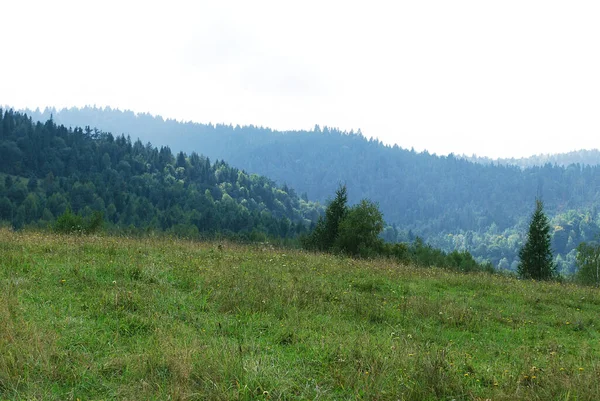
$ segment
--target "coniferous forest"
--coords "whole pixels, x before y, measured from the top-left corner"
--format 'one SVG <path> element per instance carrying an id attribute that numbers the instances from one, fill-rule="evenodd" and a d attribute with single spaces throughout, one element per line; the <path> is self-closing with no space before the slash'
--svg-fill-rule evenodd
<path id="1" fill-rule="evenodd" d="M 202 233 L 208 236 L 217 234 L 236 235 L 252 239 L 272 237 L 291 238 L 306 231 L 318 218 L 321 207 L 317 204 L 303 200 L 288 186 L 279 187 L 265 177 L 248 174 L 222 161 L 211 161 L 195 152 L 173 154 L 167 145 L 158 148 L 124 136 L 116 136 L 88 128 L 67 128 L 49 120 L 44 123 L 35 123 L 26 115 L 8 110 L 0 113 L 0 219 L 18 228 L 28 225 L 43 226 L 50 224 L 67 211 L 76 215 L 89 216 L 94 212 L 100 212 L 110 227 L 140 231 L 164 231 L 183 236 L 196 237 Z"/>
<path id="2" fill-rule="evenodd" d="M 70 126 L 91 126 L 169 147 L 175 151 L 198 152 L 212 159 L 222 159 L 240 169 L 269 177 L 279 184 L 286 184 L 295 189 L 305 202 L 309 199 L 325 203 L 342 183 L 350 189 L 348 196 L 349 204 L 355 204 L 365 198 L 377 203 L 387 224 L 381 236 L 388 242 L 410 242 L 419 236 L 428 243 L 445 250 L 470 251 L 479 261 L 487 260 L 501 268 L 516 271 L 519 259 L 518 252 L 524 242 L 528 222 L 538 197 L 543 201 L 550 220 L 553 253 L 559 273 L 574 272 L 578 245 L 584 241 L 592 241 L 600 231 L 597 204 L 600 194 L 600 167 L 594 163 L 594 152 L 582 152 L 521 161 L 512 165 L 509 159 L 496 164 L 484 159 L 473 158 L 477 163 L 453 155 L 441 156 L 389 146 L 375 140 L 368 139 L 359 132 L 344 132 L 337 129 L 316 126 L 312 131 L 281 132 L 262 127 L 203 124 L 165 120 L 161 117 L 118 110 L 86 107 L 82 109 L 47 110 L 30 112 L 34 120 L 46 121 L 52 114 L 56 122 Z M 302 212 L 302 217 L 314 220 L 316 208 L 308 207 L 313 213 Z M 579 160 L 582 164 L 568 164 Z"/>

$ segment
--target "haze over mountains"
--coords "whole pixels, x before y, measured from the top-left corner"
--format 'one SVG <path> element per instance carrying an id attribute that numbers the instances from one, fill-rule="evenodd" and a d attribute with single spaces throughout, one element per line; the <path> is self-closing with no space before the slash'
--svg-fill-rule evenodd
<path id="1" fill-rule="evenodd" d="M 475 155 L 469 156 L 463 155 L 461 157 L 474 162 L 485 164 L 492 164 L 515 165 L 523 168 L 537 166 L 542 166 L 548 163 L 565 167 L 571 164 L 592 165 L 600 164 L 600 151 L 597 149 L 579 150 L 556 154 L 539 154 L 521 158 L 505 158 L 493 159 L 486 157 L 480 157 Z"/>
<path id="2" fill-rule="evenodd" d="M 342 182 L 347 185 L 351 204 L 366 197 L 378 203 L 389 226 L 383 236 L 390 241 L 411 240 L 416 234 L 442 249 L 467 249 L 480 259 L 487 259 L 504 268 L 515 267 L 518 249 L 522 243 L 526 223 L 533 209 L 536 196 L 542 198 L 554 227 L 554 248 L 560 269 L 571 270 L 574 264 L 575 248 L 579 242 L 592 240 L 600 230 L 596 205 L 600 197 L 600 169 L 596 161 L 597 151 L 574 152 L 545 159 L 539 157 L 517 161 L 516 165 L 500 164 L 477 158 L 475 163 L 453 155 L 439 156 L 383 145 L 380 141 L 367 139 L 361 134 L 317 126 L 311 131 L 281 132 L 262 127 L 203 124 L 168 120 L 150 115 L 117 110 L 86 107 L 82 109 L 49 110 L 29 112 L 34 119 L 43 121 L 53 115 L 55 122 L 69 126 L 89 126 L 118 134 L 124 134 L 154 145 L 168 145 L 175 151 L 197 152 L 213 160 L 220 159 L 249 172 L 267 176 L 280 184 L 286 184 L 307 199 L 325 202 Z M 585 164 L 566 165 L 572 160 Z M 534 166 L 536 160 L 546 164 Z"/>

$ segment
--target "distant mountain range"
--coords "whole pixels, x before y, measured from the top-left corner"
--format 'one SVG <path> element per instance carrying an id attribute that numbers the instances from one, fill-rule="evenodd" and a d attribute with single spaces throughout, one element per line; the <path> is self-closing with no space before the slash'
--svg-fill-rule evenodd
<path id="1" fill-rule="evenodd" d="M 554 247 L 563 270 L 572 268 L 577 243 L 590 240 L 600 232 L 597 205 L 600 200 L 600 168 L 597 161 L 598 151 L 585 151 L 523 159 L 493 161 L 489 159 L 431 155 L 427 152 L 418 153 L 395 146 L 386 146 L 379 141 L 366 139 L 360 132 L 342 132 L 336 129 L 315 126 L 314 130 L 281 132 L 261 127 L 205 124 L 167 120 L 161 117 L 111 109 L 86 107 L 82 109 L 28 111 L 34 120 L 44 121 L 52 115 L 55 122 L 69 126 L 89 126 L 119 134 L 123 133 L 156 145 L 168 145 L 175 151 L 198 152 L 213 160 L 221 159 L 238 168 L 265 176 L 293 188 L 306 200 L 326 201 L 341 183 L 347 184 L 351 204 L 366 197 L 378 203 L 389 226 L 384 233 L 385 239 L 404 240 L 420 235 L 430 242 L 445 249 L 468 249 L 475 255 L 506 267 L 514 267 L 536 196 L 542 198 L 555 230 Z"/>
<path id="2" fill-rule="evenodd" d="M 600 151 L 597 149 L 581 150 L 555 154 L 540 154 L 522 158 L 503 158 L 493 159 L 485 157 L 480 157 L 475 155 L 471 156 L 462 155 L 460 157 L 473 162 L 484 164 L 491 164 L 514 165 L 523 168 L 538 166 L 542 166 L 548 163 L 555 165 L 566 167 L 572 164 L 589 165 L 591 166 L 600 164 Z"/>

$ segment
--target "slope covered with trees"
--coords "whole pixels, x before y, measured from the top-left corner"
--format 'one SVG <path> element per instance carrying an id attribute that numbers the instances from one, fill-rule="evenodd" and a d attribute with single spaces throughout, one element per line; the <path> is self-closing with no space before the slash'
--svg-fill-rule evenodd
<path id="1" fill-rule="evenodd" d="M 209 159 L 194 152 L 173 154 L 168 146 L 157 148 L 122 135 L 118 136 L 88 128 L 67 128 L 52 121 L 34 123 L 31 118 L 17 112 L 0 110 L 0 219 L 18 227 L 29 224 L 46 224 L 54 221 L 68 209 L 83 216 L 90 216 L 94 210 L 101 213 L 110 225 L 147 230 L 169 231 L 188 236 L 196 236 L 200 233 L 239 233 L 250 236 L 263 236 L 292 237 L 307 230 L 319 217 L 320 205 L 301 200 L 292 189 L 286 186 L 279 187 L 263 176 L 250 175 L 221 161 L 211 163 Z"/>
<path id="2" fill-rule="evenodd" d="M 468 250 L 480 259 L 487 259 L 496 265 L 515 270 L 518 263 L 518 251 L 524 242 L 532 199 L 541 197 L 551 224 L 552 243 L 559 271 L 572 270 L 575 265 L 576 247 L 582 241 L 591 241 L 600 230 L 596 206 L 600 198 L 600 167 L 580 164 L 565 166 L 547 164 L 523 169 L 517 166 L 473 163 L 454 155 L 439 156 L 383 145 L 380 141 L 366 139 L 362 134 L 317 127 L 310 131 L 280 132 L 261 127 L 184 123 L 144 114 L 109 109 L 85 108 L 33 112 L 34 119 L 44 119 L 53 114 L 56 121 L 68 125 L 91 125 L 110 131 L 129 134 L 154 143 L 167 145 L 177 150 L 198 151 L 212 158 L 224 159 L 252 173 L 264 174 L 279 183 L 286 183 L 302 194 L 321 202 L 329 198 L 341 183 L 352 189 L 348 202 L 354 204 L 364 197 L 378 203 L 387 224 L 382 237 L 389 241 L 411 241 L 418 235 L 435 246 L 448 250 Z"/>

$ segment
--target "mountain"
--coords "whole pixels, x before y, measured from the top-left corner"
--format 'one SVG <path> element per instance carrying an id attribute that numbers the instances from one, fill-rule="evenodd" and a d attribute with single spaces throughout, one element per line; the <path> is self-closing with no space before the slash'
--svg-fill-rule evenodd
<path id="1" fill-rule="evenodd" d="M 36 123 L 24 114 L 0 110 L 0 218 L 16 227 L 31 224 L 49 224 L 68 209 L 85 216 L 95 211 L 102 212 L 111 226 L 141 230 L 166 231 L 189 236 L 197 236 L 201 233 L 234 233 L 253 237 L 266 235 L 288 239 L 306 231 L 318 218 L 321 207 L 298 197 L 294 190 L 286 186 L 279 186 L 264 176 L 248 174 L 221 161 L 211 163 L 210 159 L 195 152 L 173 154 L 168 146 L 157 148 L 122 135 L 118 136 L 88 128 L 67 128 L 51 120 Z"/>
<path id="2" fill-rule="evenodd" d="M 518 249 L 523 243 L 527 222 L 534 208 L 536 196 L 542 199 L 554 229 L 553 245 L 560 271 L 573 271 L 577 243 L 591 240 L 600 232 L 597 205 L 600 198 L 600 166 L 585 164 L 562 166 L 549 164 L 524 168 L 518 166 L 475 163 L 453 155 L 439 156 L 383 145 L 380 141 L 365 138 L 363 134 L 316 126 L 313 130 L 281 132 L 262 127 L 203 124 L 165 120 L 161 117 L 118 110 L 86 107 L 82 109 L 72 109 L 36 111 L 31 114 L 34 119 L 43 119 L 52 115 L 56 121 L 66 125 L 89 125 L 104 130 L 127 134 L 155 144 L 167 145 L 177 150 L 196 151 L 213 158 L 223 159 L 247 172 L 265 175 L 281 184 L 286 183 L 308 198 L 322 202 L 332 195 L 341 182 L 347 185 L 351 204 L 365 197 L 378 203 L 389 225 L 383 235 L 389 241 L 410 240 L 417 234 L 435 246 L 445 249 L 469 250 L 477 257 L 507 268 L 516 267 Z"/>
<path id="3" fill-rule="evenodd" d="M 475 155 L 469 156 L 463 155 L 460 157 L 473 162 L 484 164 L 493 164 L 512 165 L 524 168 L 538 166 L 542 166 L 546 164 L 557 165 L 565 167 L 573 164 L 588 165 L 592 166 L 600 164 L 600 150 L 595 149 L 589 150 L 581 150 L 555 154 L 540 154 L 522 158 L 503 158 L 493 159 L 486 157 L 480 157 Z"/>

